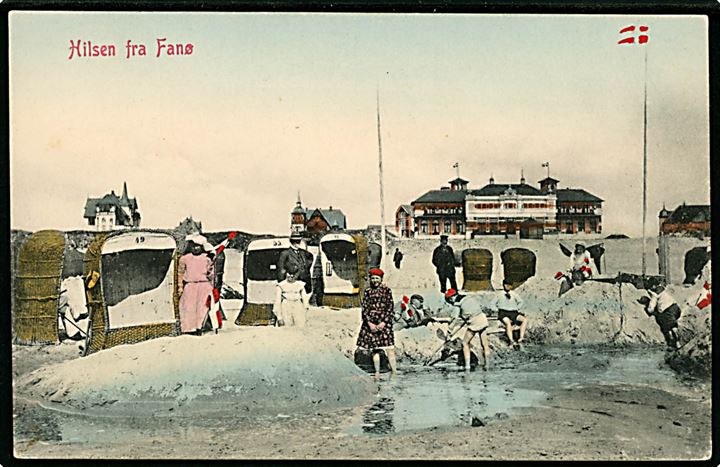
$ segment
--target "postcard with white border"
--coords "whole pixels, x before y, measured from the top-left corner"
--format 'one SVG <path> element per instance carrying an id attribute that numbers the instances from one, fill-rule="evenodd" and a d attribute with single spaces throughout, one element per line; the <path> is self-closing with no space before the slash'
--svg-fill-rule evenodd
<path id="1" fill-rule="evenodd" d="M 13 456 L 18 459 L 244 460 L 248 459 L 467 460 L 704 460 L 711 458 L 711 272 L 709 18 L 702 15 L 607 15 L 13 11 L 9 12 L 10 198 Z"/>

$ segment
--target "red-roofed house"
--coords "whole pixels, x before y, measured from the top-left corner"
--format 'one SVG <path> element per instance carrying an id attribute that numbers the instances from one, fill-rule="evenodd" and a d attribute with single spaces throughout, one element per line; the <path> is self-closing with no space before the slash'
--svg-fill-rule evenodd
<path id="1" fill-rule="evenodd" d="M 663 208 L 660 218 L 664 214 L 667 216 L 663 223 L 661 219 L 660 232 L 661 235 L 669 235 L 674 234 L 678 235 L 693 234 L 697 234 L 705 236 L 710 236 L 711 230 L 711 217 L 709 205 L 687 205 L 684 203 L 670 213 Z"/>
<path id="2" fill-rule="evenodd" d="M 296 232 L 312 234 L 335 230 L 344 230 L 347 228 L 345 215 L 340 209 L 334 209 L 331 205 L 328 209 L 316 208 L 303 208 L 301 202 L 299 193 L 296 204 L 291 213 L 291 231 Z"/>
<path id="3" fill-rule="evenodd" d="M 602 206 L 603 200 L 583 189 L 572 188 L 556 189 L 557 203 L 557 224 L 559 233 L 574 234 L 582 233 L 589 234 L 600 234 L 602 230 Z"/>
<path id="4" fill-rule="evenodd" d="M 415 224 L 413 214 L 413 206 L 408 204 L 399 206 L 395 215 L 395 221 L 396 233 L 401 237 L 410 238 L 414 236 L 415 230 Z"/>
<path id="5" fill-rule="evenodd" d="M 463 238 L 466 230 L 465 219 L 465 199 L 468 181 L 458 178 L 450 181 L 450 187 L 443 187 L 439 190 L 430 190 L 411 203 L 414 220 L 415 237 L 438 236 L 442 234 Z"/>

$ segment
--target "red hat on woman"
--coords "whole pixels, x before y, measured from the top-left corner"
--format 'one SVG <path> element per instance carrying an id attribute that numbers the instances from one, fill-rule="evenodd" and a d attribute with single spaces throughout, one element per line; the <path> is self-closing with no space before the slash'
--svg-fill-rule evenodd
<path id="1" fill-rule="evenodd" d="M 369 270 L 369 275 L 371 276 L 375 275 L 376 276 L 383 277 L 384 273 L 381 269 L 377 268 L 374 268 Z"/>

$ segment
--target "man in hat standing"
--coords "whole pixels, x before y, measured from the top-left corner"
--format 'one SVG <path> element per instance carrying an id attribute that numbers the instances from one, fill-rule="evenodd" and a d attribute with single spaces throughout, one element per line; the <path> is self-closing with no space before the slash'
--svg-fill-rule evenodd
<path id="1" fill-rule="evenodd" d="M 283 281 L 287 278 L 288 267 L 292 264 L 297 271 L 296 279 L 305 283 L 305 292 L 310 294 L 312 290 L 312 285 L 310 275 L 310 269 L 312 261 L 312 254 L 300 248 L 302 238 L 302 234 L 298 232 L 292 232 L 290 239 L 290 247 L 281 253 L 278 262 L 278 283 Z"/>
<path id="2" fill-rule="evenodd" d="M 358 338 L 356 343 L 358 347 L 373 351 L 372 357 L 375 371 L 375 380 L 380 378 L 380 350 L 384 351 L 387 356 L 392 376 L 396 376 L 396 357 L 394 349 L 394 335 L 393 331 L 394 311 L 394 305 L 391 289 L 381 283 L 384 273 L 380 268 L 374 268 L 369 271 L 369 286 L 364 290 L 361 302 L 362 314 L 362 322 Z"/>
<path id="3" fill-rule="evenodd" d="M 451 288 L 457 290 L 457 285 L 455 275 L 455 258 L 453 249 L 448 244 L 448 236 L 443 234 L 440 238 L 440 245 L 433 250 L 432 263 L 436 268 L 436 272 L 440 282 L 440 291 L 445 294 L 447 280 L 449 279 Z"/>

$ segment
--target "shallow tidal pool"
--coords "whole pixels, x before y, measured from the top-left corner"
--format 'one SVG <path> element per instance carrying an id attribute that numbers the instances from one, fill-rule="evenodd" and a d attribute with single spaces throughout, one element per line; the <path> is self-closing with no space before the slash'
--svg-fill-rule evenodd
<path id="1" fill-rule="evenodd" d="M 664 351 L 657 348 L 627 349 L 610 349 L 567 347 L 543 347 L 527 346 L 521 351 L 510 351 L 494 354 L 488 372 L 478 368 L 467 373 L 453 358 L 432 367 L 419 365 L 400 366 L 398 377 L 391 379 L 385 374 L 379 383 L 375 403 L 364 409 L 347 429 L 348 434 L 387 435 L 398 432 L 456 426 L 482 426 L 494 420 L 511 417 L 518 409 L 548 405 L 547 395 L 552 391 L 594 384 L 606 384 L 647 385 L 682 394 L 693 387 L 707 383 L 679 376 L 664 364 Z"/>

